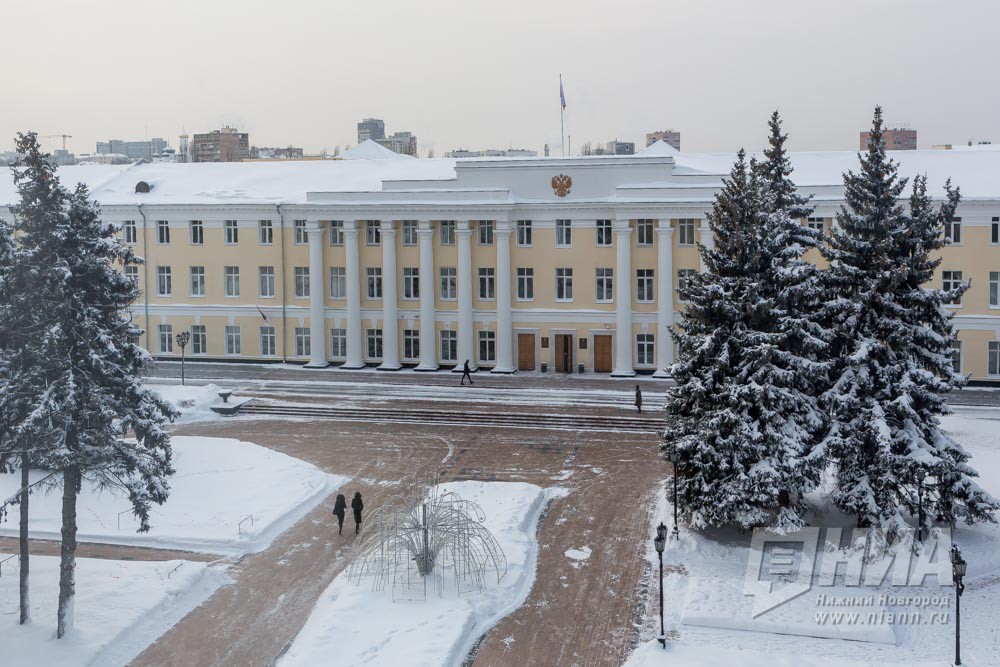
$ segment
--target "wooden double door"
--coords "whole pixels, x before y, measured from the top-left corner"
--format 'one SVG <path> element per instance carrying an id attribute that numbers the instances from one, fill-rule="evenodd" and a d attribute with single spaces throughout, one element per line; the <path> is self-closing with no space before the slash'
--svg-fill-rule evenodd
<path id="1" fill-rule="evenodd" d="M 573 349 L 573 336 L 568 334 L 558 334 L 554 336 L 555 348 L 555 372 L 572 373 Z"/>
<path id="2" fill-rule="evenodd" d="M 518 333 L 517 341 L 518 357 L 518 371 L 535 371 L 535 335 L 528 333 Z"/>
<path id="3" fill-rule="evenodd" d="M 595 335 L 593 339 L 594 371 L 600 373 L 612 373 L 612 336 L 608 335 Z"/>

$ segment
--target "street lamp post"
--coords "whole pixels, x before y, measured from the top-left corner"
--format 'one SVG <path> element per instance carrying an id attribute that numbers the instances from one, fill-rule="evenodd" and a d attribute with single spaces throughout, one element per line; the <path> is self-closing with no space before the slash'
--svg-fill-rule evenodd
<path id="1" fill-rule="evenodd" d="M 667 528 L 661 521 L 656 530 L 656 535 L 654 538 L 654 546 L 659 558 L 659 607 L 661 627 L 661 631 L 658 639 L 665 651 L 666 639 L 664 621 L 663 575 L 663 556 L 667 535 Z"/>
<path id="2" fill-rule="evenodd" d="M 182 386 L 185 385 L 185 348 L 190 339 L 190 333 L 186 331 L 176 334 L 176 341 L 181 350 L 182 359 L 181 374 Z"/>
<path id="3" fill-rule="evenodd" d="M 923 468 L 919 468 L 916 473 L 916 476 L 918 484 L 918 540 L 922 545 L 923 538 L 924 514 L 922 504 L 922 486 L 927 473 Z"/>
<path id="4" fill-rule="evenodd" d="M 679 461 L 679 454 L 676 447 L 670 450 L 669 458 L 672 464 L 673 469 L 672 473 L 673 483 L 673 526 L 672 535 L 674 539 L 679 539 L 678 516 L 678 495 L 677 468 Z"/>
<path id="5" fill-rule="evenodd" d="M 953 569 L 953 578 L 956 590 L 955 661 L 954 665 L 961 665 L 960 648 L 960 600 L 964 590 L 964 586 L 963 579 L 966 574 L 967 568 L 967 562 L 961 557 L 961 553 L 957 545 L 951 548 L 950 556 Z"/>

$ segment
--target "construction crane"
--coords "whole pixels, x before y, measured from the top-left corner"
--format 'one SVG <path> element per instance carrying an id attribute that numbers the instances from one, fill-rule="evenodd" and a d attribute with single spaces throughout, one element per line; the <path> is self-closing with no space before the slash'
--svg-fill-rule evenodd
<path id="1" fill-rule="evenodd" d="M 66 148 L 66 138 L 72 138 L 72 135 L 64 134 L 55 134 L 53 135 L 42 135 L 41 138 L 60 138 L 61 136 L 62 142 L 62 148 L 65 152 Z"/>

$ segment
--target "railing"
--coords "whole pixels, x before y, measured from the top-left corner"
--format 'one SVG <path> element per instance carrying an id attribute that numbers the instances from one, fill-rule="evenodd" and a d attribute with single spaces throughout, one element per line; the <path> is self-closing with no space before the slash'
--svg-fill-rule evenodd
<path id="1" fill-rule="evenodd" d="M 242 528 L 243 524 L 249 521 L 251 526 L 255 525 L 254 524 L 253 519 L 253 514 L 248 515 L 241 520 L 238 525 L 238 534 L 242 536 Z"/>
<path id="2" fill-rule="evenodd" d="M 18 556 L 18 554 L 13 554 L 1 560 L 0 561 L 0 577 L 2 577 L 2 569 L 3 563 L 4 563 Z"/>
<path id="3" fill-rule="evenodd" d="M 175 572 L 182 567 L 185 563 L 185 561 L 182 561 L 175 567 L 167 573 L 167 578 L 170 579 Z"/>

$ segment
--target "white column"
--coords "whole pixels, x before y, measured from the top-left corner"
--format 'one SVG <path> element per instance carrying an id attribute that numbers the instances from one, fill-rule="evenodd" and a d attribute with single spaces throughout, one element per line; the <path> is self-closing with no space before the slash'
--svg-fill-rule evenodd
<path id="1" fill-rule="evenodd" d="M 382 336 L 383 340 L 383 361 L 377 370 L 399 370 L 401 366 L 399 359 L 399 343 L 397 293 L 396 249 L 396 230 L 393 221 L 381 221 L 382 264 L 383 314 Z"/>
<path id="2" fill-rule="evenodd" d="M 433 371 L 438 369 L 436 358 L 435 277 L 435 268 L 433 256 L 433 229 L 429 221 L 420 221 L 418 230 L 419 246 L 420 329 L 420 346 L 419 364 L 415 370 L 420 371 Z"/>
<path id="3" fill-rule="evenodd" d="M 668 218 L 660 220 L 657 229 L 657 330 L 655 339 L 657 366 L 654 376 L 660 378 L 669 377 L 666 368 L 673 363 L 673 345 L 669 330 L 673 324 L 673 266 L 672 262 L 673 242 L 673 229 Z"/>
<path id="4" fill-rule="evenodd" d="M 347 344 L 347 359 L 341 368 L 350 369 L 359 369 L 365 366 L 362 353 L 363 347 L 361 319 L 361 297 L 362 283 L 360 278 L 359 255 L 359 230 L 357 221 L 344 221 L 345 260 L 345 273 L 347 324 L 346 332 Z"/>
<path id="5" fill-rule="evenodd" d="M 632 279 L 631 264 L 631 227 L 628 220 L 615 220 L 614 227 L 617 261 L 615 280 L 616 288 L 616 352 L 612 377 L 631 377 L 635 375 L 632 351 L 633 347 L 631 283 Z"/>
<path id="6" fill-rule="evenodd" d="M 512 347 L 512 335 L 510 245 L 511 228 L 509 222 L 497 220 L 495 232 L 495 240 L 497 252 L 496 259 L 496 271 L 497 287 L 496 291 L 497 351 L 496 364 L 492 372 L 507 374 L 513 373 L 516 369 L 513 364 Z"/>
<path id="7" fill-rule="evenodd" d="M 458 259 L 457 278 L 458 317 L 457 364 L 455 371 L 461 373 L 463 364 L 467 359 L 471 370 L 475 370 L 477 366 L 474 351 L 473 332 L 473 302 L 472 295 L 473 285 L 471 251 L 471 243 L 472 229 L 469 221 L 457 221 Z"/>
<path id="8" fill-rule="evenodd" d="M 708 249 L 714 249 L 714 238 L 711 230 L 706 220 L 702 220 L 699 229 L 699 244 Z M 699 251 L 700 263 L 700 271 L 703 273 L 707 271 L 707 267 Z"/>
<path id="9" fill-rule="evenodd" d="M 323 368 L 328 366 L 326 342 L 325 323 L 324 263 L 323 258 L 323 229 L 318 222 L 310 221 L 307 226 L 307 232 L 309 247 L 310 331 L 310 361 L 306 364 L 306 368 Z"/>

